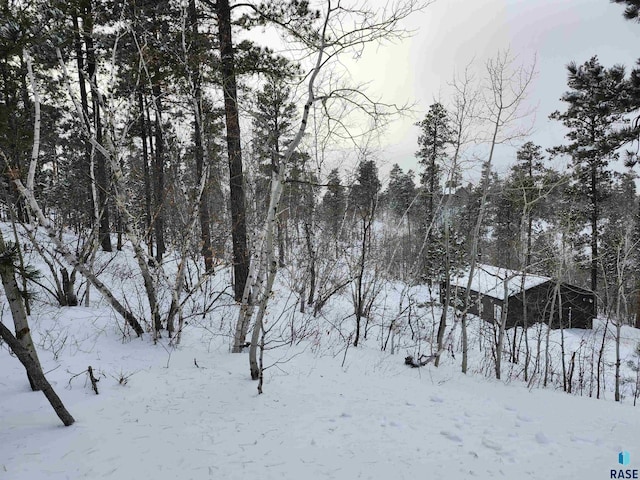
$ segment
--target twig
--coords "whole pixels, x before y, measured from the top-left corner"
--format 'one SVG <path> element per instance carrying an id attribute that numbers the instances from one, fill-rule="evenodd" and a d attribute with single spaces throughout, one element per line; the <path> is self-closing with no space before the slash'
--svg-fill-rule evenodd
<path id="1" fill-rule="evenodd" d="M 97 396 L 99 394 L 97 386 L 97 382 L 99 381 L 99 378 L 96 378 L 93 373 L 93 370 L 91 366 L 88 366 L 87 370 L 92 386 L 93 389 Z"/>

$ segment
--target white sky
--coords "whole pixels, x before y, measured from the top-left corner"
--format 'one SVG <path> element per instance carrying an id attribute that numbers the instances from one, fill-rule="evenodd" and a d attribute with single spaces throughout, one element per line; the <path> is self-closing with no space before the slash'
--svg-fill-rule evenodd
<path id="1" fill-rule="evenodd" d="M 563 130 L 559 122 L 549 120 L 548 116 L 553 110 L 565 108 L 558 99 L 566 89 L 566 64 L 573 60 L 580 64 L 597 54 L 604 67 L 622 62 L 629 70 L 640 56 L 640 25 L 623 19 L 623 7 L 604 0 L 438 0 L 424 11 L 416 14 L 406 22 L 408 27 L 417 30 L 415 36 L 398 44 L 369 48 L 357 63 L 349 63 L 350 72 L 357 81 L 371 80 L 371 90 L 388 102 L 417 102 L 415 118 L 401 119 L 391 125 L 382 140 L 383 153 L 379 156 L 379 167 L 384 178 L 393 164 L 398 162 L 403 169 L 418 168 L 414 155 L 417 148 L 418 129 L 413 124 L 424 116 L 430 104 L 439 99 L 447 105 L 447 85 L 456 70 L 461 71 L 471 60 L 475 60 L 479 74 L 483 72 L 484 62 L 500 49 L 509 48 L 523 63 L 529 64 L 536 55 L 538 74 L 530 91 L 529 100 L 537 109 L 533 134 L 529 139 L 546 148 L 563 142 Z M 515 148 L 503 147 L 497 154 L 494 167 L 501 173 L 507 169 L 515 155 Z"/>

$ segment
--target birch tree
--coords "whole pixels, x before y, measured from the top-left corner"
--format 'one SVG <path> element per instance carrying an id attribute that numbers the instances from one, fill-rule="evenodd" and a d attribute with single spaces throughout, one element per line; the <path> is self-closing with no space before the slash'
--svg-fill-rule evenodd
<path id="1" fill-rule="evenodd" d="M 351 88 L 334 88 L 323 91 L 319 84 L 320 74 L 330 68 L 341 56 L 362 48 L 367 44 L 401 38 L 408 33 L 402 28 L 400 22 L 418 9 L 425 7 L 428 2 L 409 1 L 396 3 L 381 12 L 368 11 L 330 0 L 324 5 L 322 18 L 310 33 L 308 30 L 296 31 L 267 12 L 255 11 L 267 20 L 276 23 L 307 49 L 314 59 L 312 67 L 306 76 L 306 97 L 296 133 L 281 157 L 279 168 L 273 171 L 268 212 L 260 234 L 255 255 L 251 258 L 247 285 L 244 291 L 233 343 L 233 351 L 241 351 L 256 301 L 259 305 L 259 312 L 254 325 L 250 351 L 250 367 L 253 379 L 257 379 L 259 375 L 256 353 L 259 334 L 277 269 L 274 256 L 274 232 L 285 173 L 291 159 L 301 142 L 306 131 L 312 106 L 320 101 L 326 114 L 331 103 L 346 102 L 357 105 L 362 112 L 375 118 L 386 110 L 379 102 L 373 102 L 362 90 Z"/>
<path id="2" fill-rule="evenodd" d="M 444 301 L 437 333 L 437 348 L 434 366 L 439 366 L 441 355 L 444 349 L 444 337 L 447 325 L 447 318 L 451 301 L 451 278 L 457 265 L 455 265 L 452 244 L 452 218 L 448 213 L 451 209 L 453 198 L 452 186 L 456 183 L 456 179 L 459 175 L 461 157 L 465 146 L 469 143 L 471 136 L 471 128 L 476 118 L 479 105 L 478 91 L 474 85 L 474 78 L 468 65 L 461 76 L 455 76 L 450 86 L 453 90 L 452 105 L 450 109 L 450 121 L 453 134 L 452 145 L 453 151 L 447 173 L 447 183 L 449 187 L 448 195 L 444 207 L 445 211 L 444 218 L 444 246 L 445 256 L 444 277 L 439 288 L 445 287 L 441 297 Z"/>
<path id="3" fill-rule="evenodd" d="M 466 321 L 467 317 L 467 307 L 470 303 L 471 284 L 477 263 L 479 240 L 487 205 L 490 177 L 496 147 L 527 135 L 527 130 L 523 129 L 522 122 L 531 112 L 524 107 L 528 88 L 535 76 L 535 62 L 529 66 L 516 65 L 513 57 L 508 50 L 497 54 L 495 58 L 489 60 L 486 65 L 487 81 L 484 98 L 484 107 L 481 118 L 489 128 L 488 145 L 489 151 L 486 159 L 483 164 L 483 176 L 481 180 L 481 199 L 478 213 L 472 234 L 471 240 L 469 274 L 464 301 L 465 308 L 461 317 L 462 339 L 462 372 L 466 374 L 468 366 L 468 342 Z"/>

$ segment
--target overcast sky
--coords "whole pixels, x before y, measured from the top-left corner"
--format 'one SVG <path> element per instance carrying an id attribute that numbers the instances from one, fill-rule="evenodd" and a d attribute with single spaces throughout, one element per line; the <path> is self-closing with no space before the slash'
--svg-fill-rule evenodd
<path id="1" fill-rule="evenodd" d="M 546 148 L 563 142 L 563 131 L 559 122 L 547 119 L 551 111 L 565 109 L 559 98 L 566 89 L 566 66 L 571 60 L 581 64 L 596 54 L 604 66 L 622 63 L 630 69 L 640 56 L 640 25 L 623 19 L 623 7 L 604 0 L 438 0 L 424 11 L 413 16 L 406 24 L 417 31 L 413 37 L 398 44 L 369 49 L 360 61 L 348 66 L 357 80 L 372 80 L 371 89 L 386 100 L 400 103 L 417 101 L 416 117 L 398 120 L 389 128 L 382 142 L 383 151 L 379 159 L 380 172 L 385 176 L 393 163 L 398 163 L 405 169 L 418 167 L 414 154 L 417 149 L 418 128 L 412 124 L 423 117 L 430 104 L 439 99 L 446 105 L 447 84 L 456 70 L 461 70 L 474 58 L 480 74 L 487 59 L 495 56 L 498 50 L 508 48 L 523 63 L 528 64 L 536 57 L 538 74 L 530 90 L 529 102 L 537 108 L 534 126 L 535 130 L 530 139 Z M 502 174 L 516 156 L 514 148 L 502 148 L 497 156 L 494 167 Z"/>

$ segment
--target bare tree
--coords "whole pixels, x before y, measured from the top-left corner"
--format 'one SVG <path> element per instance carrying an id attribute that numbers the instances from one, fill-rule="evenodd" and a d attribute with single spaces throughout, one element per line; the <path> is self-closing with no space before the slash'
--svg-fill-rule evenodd
<path id="1" fill-rule="evenodd" d="M 605 283 L 612 283 L 613 299 L 607 302 L 609 306 L 606 313 L 607 319 L 612 318 L 611 322 L 615 327 L 615 401 L 621 401 L 620 382 L 621 384 L 621 355 L 620 348 L 622 329 L 623 324 L 630 322 L 630 316 L 628 307 L 629 303 L 627 297 L 627 285 L 628 270 L 633 267 L 632 257 L 636 253 L 640 240 L 633 241 L 633 227 L 630 223 L 621 227 L 616 236 L 615 252 L 608 252 L 609 256 L 614 259 L 613 264 L 614 270 L 612 279 L 605 278 Z M 607 335 L 606 328 L 604 335 Z"/>
<path id="2" fill-rule="evenodd" d="M 400 22 L 416 10 L 425 7 L 427 3 L 413 0 L 394 4 L 381 13 L 348 7 L 340 2 L 328 0 L 326 4 L 323 17 L 319 27 L 311 36 L 303 35 L 280 22 L 281 26 L 307 47 L 315 57 L 314 65 L 306 78 L 306 97 L 298 130 L 283 155 L 278 169 L 272 172 L 271 191 L 267 216 L 260 235 L 255 254 L 251 260 L 247 285 L 244 292 L 234 338 L 233 351 L 241 351 L 253 311 L 253 299 L 258 299 L 261 311 L 266 307 L 276 273 L 273 241 L 279 204 L 285 172 L 306 131 L 311 109 L 314 104 L 321 101 L 326 114 L 329 104 L 336 101 L 356 104 L 363 112 L 376 118 L 381 117 L 385 109 L 381 104 L 372 101 L 361 90 L 349 88 L 332 89 L 323 94 L 318 92 L 318 82 L 320 73 L 327 69 L 342 54 L 363 48 L 368 43 L 388 40 L 405 36 L 407 32 L 399 27 Z M 250 363 L 252 378 L 257 379 L 254 373 L 259 372 L 256 357 L 258 334 L 254 334 L 251 342 Z M 259 314 L 254 326 L 254 331 L 262 330 L 262 318 Z M 337 118 L 336 124 L 341 124 Z"/>
<path id="3" fill-rule="evenodd" d="M 445 204 L 443 217 L 445 261 L 444 280 L 441 284 L 440 288 L 444 287 L 445 291 L 440 297 L 444 300 L 437 336 L 437 350 L 434 365 L 439 366 L 440 358 L 444 345 L 444 339 L 447 323 L 447 317 L 451 301 L 451 278 L 453 265 L 451 255 L 451 218 L 449 214 L 453 200 L 452 189 L 455 178 L 459 175 L 461 155 L 466 144 L 470 141 L 471 133 L 471 127 L 477 115 L 478 103 L 479 98 L 477 90 L 473 86 L 474 79 L 468 64 L 461 77 L 455 76 L 450 85 L 453 89 L 452 106 L 450 112 L 450 116 L 453 133 L 453 152 L 447 176 L 449 189 Z"/>
<path id="4" fill-rule="evenodd" d="M 480 118 L 490 127 L 488 140 L 489 150 L 488 157 L 484 163 L 483 176 L 481 180 L 481 197 L 479 209 L 471 239 L 469 277 L 464 300 L 465 308 L 461 317 L 462 339 L 462 372 L 467 373 L 468 361 L 467 312 L 470 301 L 471 284 L 477 263 L 479 238 L 487 206 L 487 199 L 491 169 L 496 147 L 522 137 L 528 133 L 528 129 L 523 129 L 521 121 L 532 112 L 524 109 L 524 102 L 526 98 L 528 88 L 535 75 L 535 62 L 528 67 L 514 65 L 515 60 L 508 50 L 500 53 L 486 63 L 487 79 L 484 100 L 484 108 Z"/>

